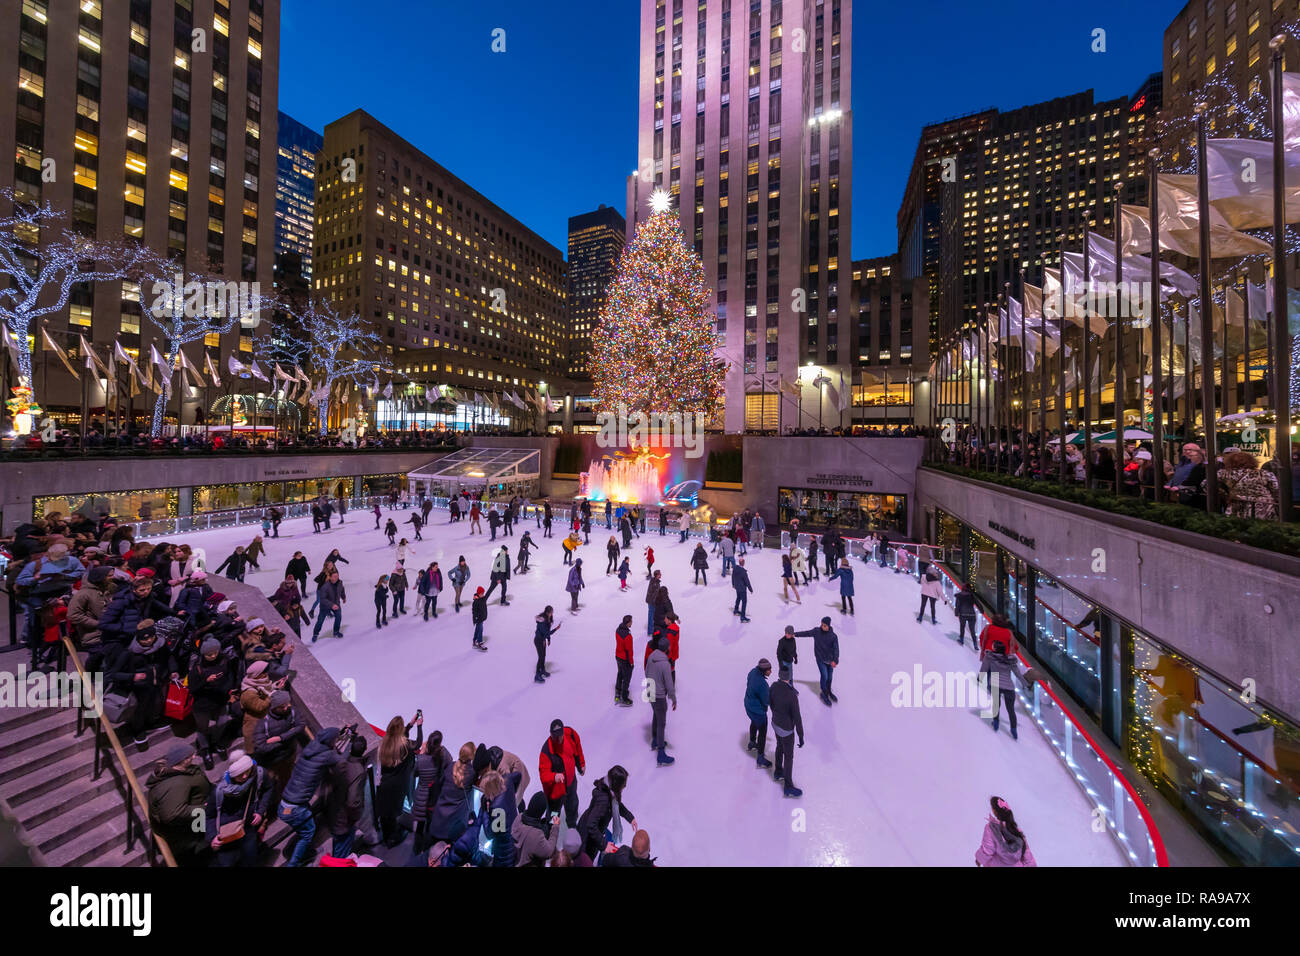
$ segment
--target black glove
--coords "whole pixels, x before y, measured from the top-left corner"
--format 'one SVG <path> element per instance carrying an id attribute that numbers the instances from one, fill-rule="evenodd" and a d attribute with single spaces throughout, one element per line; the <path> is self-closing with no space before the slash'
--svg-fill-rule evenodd
<path id="1" fill-rule="evenodd" d="M 804 740 L 800 739 L 798 743 L 798 748 L 803 748 L 804 744 Z"/>

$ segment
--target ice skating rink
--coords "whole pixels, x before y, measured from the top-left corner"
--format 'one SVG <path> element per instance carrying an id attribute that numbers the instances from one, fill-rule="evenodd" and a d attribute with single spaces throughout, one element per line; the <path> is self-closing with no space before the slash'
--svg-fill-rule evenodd
<path id="1" fill-rule="evenodd" d="M 288 520 L 247 582 L 271 594 L 295 548 L 303 551 L 315 573 L 333 547 L 351 562 L 340 566 L 348 594 L 342 639 L 332 639 L 328 621 L 312 651 L 337 682 L 353 681 L 357 708 L 375 726 L 423 708 L 426 732 L 440 728 L 452 753 L 466 740 L 504 747 L 528 763 L 535 792 L 537 755 L 556 716 L 580 732 L 588 771 L 579 782 L 582 809 L 590 800 L 591 784 L 615 763 L 629 770 L 625 801 L 652 838 L 652 853 L 665 865 L 819 866 L 823 865 L 972 866 L 993 793 L 1009 802 L 1040 866 L 1124 865 L 1126 859 L 1110 835 L 1092 831 L 1091 805 L 1026 713 L 1019 712 L 1019 741 L 1010 738 L 1005 713 L 997 735 L 973 707 L 894 707 L 892 674 L 977 670 L 976 655 L 956 644 L 957 622 L 950 609 L 940 606 L 938 626 L 915 622 L 920 586 L 911 578 L 855 561 L 856 617 L 840 613 L 837 582 L 813 581 L 798 604 L 781 600 L 779 550 L 751 551 L 746 560 L 753 586 L 746 625 L 730 613 L 735 592 L 720 574 L 721 556 L 710 555 L 709 586 L 693 586 L 689 558 L 695 543 L 655 531 L 633 540 L 629 589 L 620 594 L 616 575 L 604 576 L 609 531 L 594 526 L 590 545 L 579 548 L 587 585 L 578 615 L 570 614 L 558 525 L 549 540 L 529 520 L 508 537 L 469 536 L 469 522 L 448 524 L 446 511 L 438 511 L 405 563 L 413 587 L 418 569 L 437 559 L 445 575 L 464 554 L 473 574 L 463 597 L 488 584 L 492 556 L 504 541 L 514 562 L 519 534 L 527 527 L 539 545 L 529 574 L 511 577 L 507 608 L 494 593 L 485 630 L 488 652 L 473 650 L 469 608 L 452 612 L 450 585 L 442 592 L 438 620 L 421 621 L 414 589 L 407 596 L 408 613 L 379 631 L 374 626 L 373 586 L 395 563 L 394 552 L 368 512 L 350 512 L 344 525 L 313 535 L 309 518 Z M 820 702 L 811 639 L 800 639 L 796 674 L 807 744 L 795 752 L 794 780 L 805 795 L 791 800 L 746 750 L 748 720 L 742 706 L 747 673 L 762 656 L 772 661 L 785 624 L 810 629 L 828 614 L 840 639 L 840 663 L 833 681 L 840 702 L 830 709 Z M 676 764 L 659 769 L 649 746 L 651 706 L 638 700 L 646 620 L 643 547 L 651 544 L 681 624 L 677 709 L 668 713 L 667 740 Z M 637 656 L 631 709 L 614 706 L 614 631 L 624 614 L 631 614 Z M 250 525 L 189 535 L 184 540 L 205 550 L 209 569 L 259 530 Z M 562 626 L 548 650 L 549 681 L 534 683 L 533 618 L 549 603 Z M 410 538 L 409 511 L 394 511 L 401 535 Z M 774 757 L 770 728 L 766 756 Z"/>

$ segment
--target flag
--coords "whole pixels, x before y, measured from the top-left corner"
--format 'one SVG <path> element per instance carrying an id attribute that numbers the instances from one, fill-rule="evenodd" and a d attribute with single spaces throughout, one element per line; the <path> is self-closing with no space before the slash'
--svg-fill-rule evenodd
<path id="1" fill-rule="evenodd" d="M 151 342 L 150 349 L 150 363 L 158 367 L 161 377 L 165 380 L 169 380 L 174 369 L 168 365 L 163 357 L 158 352 L 155 346 Z"/>
<path id="2" fill-rule="evenodd" d="M 1196 193 L 1187 194 L 1166 185 L 1162 177 L 1160 194 L 1161 206 L 1158 212 L 1159 248 L 1199 259 L 1199 218 L 1197 214 Z M 1213 257 L 1237 257 L 1269 253 L 1272 247 L 1266 242 L 1233 229 L 1216 209 L 1210 206 L 1210 243 Z M 1131 254 L 1148 252 L 1151 246 L 1149 207 L 1124 204 L 1121 208 L 1121 230 L 1126 260 Z M 1191 217 L 1187 217 L 1187 204 L 1183 202 L 1173 203 L 1175 195 L 1190 198 Z M 1166 206 L 1173 207 L 1168 213 Z"/>
<path id="3" fill-rule="evenodd" d="M 1271 299 L 1271 295 L 1266 296 L 1265 286 L 1247 282 L 1247 299 L 1249 307 L 1249 315 L 1252 320 L 1265 322 L 1267 314 L 1270 310 L 1270 303 L 1265 299 Z"/>
<path id="4" fill-rule="evenodd" d="M 391 400 L 393 395 L 393 384 L 391 378 L 385 387 L 382 393 L 385 399 Z"/>
<path id="5" fill-rule="evenodd" d="M 227 367 L 231 374 L 243 378 L 250 377 L 251 373 L 249 369 L 232 354 L 228 359 Z"/>
<path id="6" fill-rule="evenodd" d="M 1093 280 L 1112 281 L 1115 273 L 1116 254 L 1114 241 L 1094 232 L 1089 234 L 1089 248 L 1092 260 Z M 1169 263 L 1161 262 L 1159 266 L 1162 288 L 1171 290 L 1185 296 L 1196 294 L 1199 285 L 1194 277 Z M 1140 255 L 1124 256 L 1123 269 L 1126 282 L 1131 275 L 1137 281 L 1150 281 L 1151 263 L 1148 257 Z"/>
<path id="7" fill-rule="evenodd" d="M 81 352 L 86 364 L 86 368 L 92 372 L 96 371 L 105 378 L 109 379 L 113 378 L 108 369 L 99 358 L 90 344 L 85 340 L 84 335 L 79 335 L 79 345 Z"/>
<path id="8" fill-rule="evenodd" d="M 1206 168 L 1208 180 L 1209 201 L 1224 217 L 1232 227 L 1239 229 L 1264 228 L 1273 226 L 1273 142 L 1232 138 L 1207 140 Z M 1300 185 L 1288 185 L 1285 189 L 1286 201 L 1285 218 L 1287 223 L 1300 222 Z M 1300 155 L 1290 154 L 1285 157 L 1287 183 L 1300 183 Z"/>
<path id="9" fill-rule="evenodd" d="M 11 334 L 7 324 L 0 324 L 0 334 L 2 337 L 3 346 L 16 359 L 19 354 L 19 350 L 16 341 Z"/>
<path id="10" fill-rule="evenodd" d="M 252 376 L 269 383 L 270 379 L 258 365 L 255 358 L 251 358 L 248 370 Z"/>
<path id="11" fill-rule="evenodd" d="M 59 346 L 51 337 L 46 327 L 42 325 L 42 333 L 47 349 L 54 352 L 64 366 L 72 374 L 74 378 L 80 379 L 80 375 L 71 361 L 66 351 Z"/>
<path id="12" fill-rule="evenodd" d="M 212 359 L 211 354 L 205 350 L 204 358 L 206 370 L 212 382 L 214 387 L 221 388 L 221 382 L 217 372 L 217 368 Z"/>

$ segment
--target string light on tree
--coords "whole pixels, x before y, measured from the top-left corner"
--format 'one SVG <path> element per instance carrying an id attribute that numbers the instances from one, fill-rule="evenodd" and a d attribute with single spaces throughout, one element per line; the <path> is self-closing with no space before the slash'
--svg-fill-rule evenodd
<path id="1" fill-rule="evenodd" d="M 608 288 L 598 327 L 593 333 L 589 360 L 597 411 L 618 412 L 621 407 L 628 412 L 693 413 L 713 414 L 722 400 L 723 366 L 715 356 L 716 335 L 713 317 L 707 309 L 711 293 L 706 285 L 702 261 L 686 246 L 677 217 L 671 212 L 671 195 L 660 188 L 648 199 L 653 215 L 639 226 L 631 244 L 623 252 L 616 275 Z"/>

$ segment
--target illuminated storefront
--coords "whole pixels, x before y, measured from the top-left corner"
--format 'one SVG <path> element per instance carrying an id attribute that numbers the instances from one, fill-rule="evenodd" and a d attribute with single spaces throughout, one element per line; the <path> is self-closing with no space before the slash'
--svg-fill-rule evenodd
<path id="1" fill-rule="evenodd" d="M 56 513 L 66 516 L 76 512 L 96 519 L 102 516 L 109 516 L 122 521 L 146 521 L 159 518 L 174 517 L 178 514 L 179 488 L 162 488 L 80 494 L 66 494 L 33 498 L 33 517 L 38 519 Z"/>
<path id="2" fill-rule="evenodd" d="M 798 519 L 800 531 L 823 530 L 833 527 L 857 536 L 874 531 L 906 536 L 907 532 L 907 496 L 900 494 L 883 494 L 872 492 L 780 487 L 778 491 L 778 519 L 781 526 L 788 528 L 793 519 Z"/>

